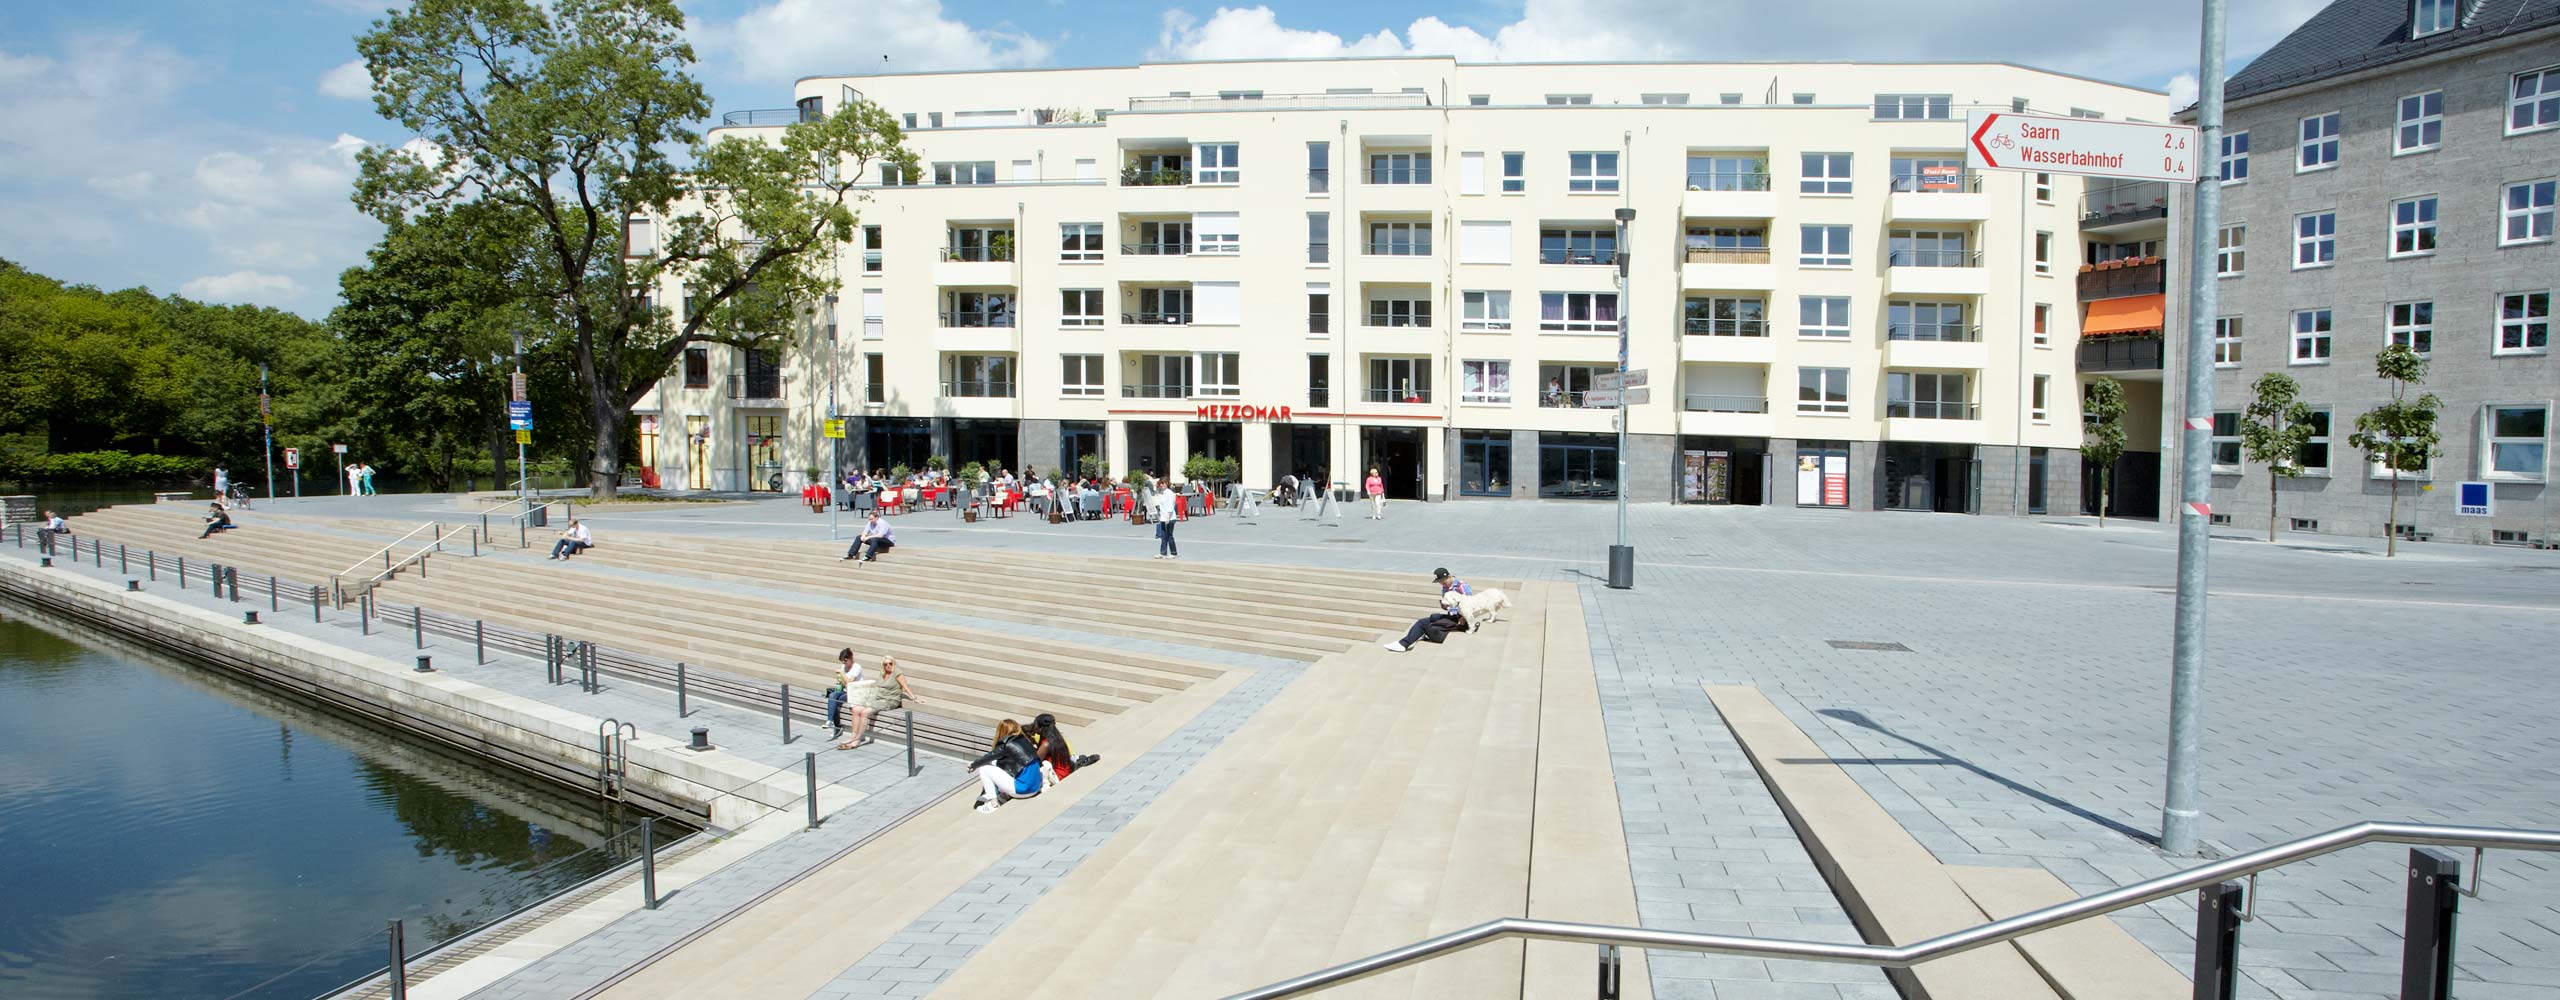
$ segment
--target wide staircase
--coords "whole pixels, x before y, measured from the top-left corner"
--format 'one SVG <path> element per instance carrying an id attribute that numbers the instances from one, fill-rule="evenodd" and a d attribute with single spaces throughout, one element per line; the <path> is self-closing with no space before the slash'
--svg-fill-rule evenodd
<path id="1" fill-rule="evenodd" d="M 69 519 L 69 527 L 83 542 L 104 541 L 108 547 L 108 564 L 113 565 L 116 545 L 124 545 L 131 560 L 131 577 L 145 577 L 145 552 L 157 552 L 165 561 L 173 557 L 188 558 L 190 579 L 195 579 L 199 566 L 217 562 L 240 569 L 244 591 L 262 589 L 264 576 L 272 575 L 305 587 L 318 585 L 327 600 L 333 576 L 362 565 L 348 580 L 351 585 L 380 567 L 375 561 L 386 543 L 418 525 L 397 525 L 380 538 L 302 529 L 296 520 L 255 511 L 233 511 L 235 529 L 201 538 L 203 508 L 194 504 L 120 506 L 101 509 Z M 414 575 L 415 567 L 403 567 L 399 575 Z M 282 598 L 292 604 L 295 595 L 289 589 Z M 403 545 L 402 556 L 418 546 Z"/>

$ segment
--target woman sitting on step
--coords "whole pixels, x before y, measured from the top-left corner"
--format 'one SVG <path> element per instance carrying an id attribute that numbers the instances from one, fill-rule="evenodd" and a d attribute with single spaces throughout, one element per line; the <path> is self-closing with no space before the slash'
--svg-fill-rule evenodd
<path id="1" fill-rule="evenodd" d="M 847 685 L 846 707 L 851 714 L 849 725 L 852 736 L 837 745 L 837 749 L 850 750 L 867 741 L 867 730 L 879 714 L 900 708 L 914 696 L 898 666 L 895 655 L 885 655 L 881 661 L 881 675 L 875 679 L 849 681 Z"/>
<path id="2" fill-rule="evenodd" d="M 989 752 L 969 764 L 969 769 L 982 781 L 982 790 L 976 805 L 977 812 L 988 813 L 995 811 L 1005 800 L 1037 796 L 1044 789 L 1045 780 L 1038 752 L 1015 719 L 1004 719 L 997 726 L 993 747 Z"/>
<path id="3" fill-rule="evenodd" d="M 1099 761 L 1099 755 L 1074 755 L 1051 713 L 1040 713 L 1025 731 L 1036 747 L 1044 764 L 1050 767 L 1052 781 L 1063 780 L 1078 768 L 1087 767 Z"/>

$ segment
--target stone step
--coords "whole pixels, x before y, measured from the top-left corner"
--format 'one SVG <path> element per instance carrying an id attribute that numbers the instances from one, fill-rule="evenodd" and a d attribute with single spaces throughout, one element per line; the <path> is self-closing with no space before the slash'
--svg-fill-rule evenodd
<path id="1" fill-rule="evenodd" d="M 2181 1000 L 2192 995 L 2192 981 L 2109 918 L 2091 918 L 2022 937 L 2015 943 L 2035 968 L 2069 1000 Z M 1948 865 L 1947 870 L 1986 919 L 2002 919 L 2078 898 L 2061 880 L 2042 868 L 2001 868 Z"/>

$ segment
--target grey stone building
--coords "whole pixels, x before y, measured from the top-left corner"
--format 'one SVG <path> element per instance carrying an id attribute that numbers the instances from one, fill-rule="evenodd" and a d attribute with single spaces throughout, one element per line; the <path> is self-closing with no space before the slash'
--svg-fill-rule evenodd
<path id="1" fill-rule="evenodd" d="M 2442 397 L 2442 451 L 2425 474 L 2401 481 L 2397 530 L 2448 540 L 2515 544 L 2560 539 L 2560 507 L 2548 486 L 2560 369 L 2550 354 L 2553 298 L 2560 297 L 2560 245 L 2554 242 L 2555 189 L 2560 179 L 2560 0 L 2338 0 L 2230 78 L 2222 149 L 2205 151 L 2222 177 L 2220 233 L 2196 234 L 2216 245 L 2213 511 L 2217 522 L 2262 529 L 2269 517 L 2269 470 L 2243 454 L 2240 426 L 2256 380 L 2268 371 L 2291 375 L 2316 413 L 2314 442 L 2297 457 L 2305 474 L 2275 484 L 2279 530 L 2378 536 L 2395 527 L 2386 511 L 2393 483 L 2348 442 L 2358 416 L 2389 400 L 2389 384 L 2375 375 L 2375 358 L 2387 344 L 2406 343 L 2429 359 L 2425 390 Z M 2172 258 L 2162 448 L 2173 452 L 2182 394 L 2185 329 L 2183 251 Z M 2457 514 L 2458 483 L 2490 482 L 2493 516 Z M 2181 205 L 2168 213 L 2173 245 L 2185 247 L 2192 215 Z M 2159 488 L 2173 500 L 2176 460 Z"/>

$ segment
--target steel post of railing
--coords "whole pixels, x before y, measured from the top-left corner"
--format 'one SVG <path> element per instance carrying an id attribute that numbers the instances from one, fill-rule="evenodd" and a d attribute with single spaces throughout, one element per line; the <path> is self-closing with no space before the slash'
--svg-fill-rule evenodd
<path id="1" fill-rule="evenodd" d="M 483 664 L 487 662 L 485 652 L 485 620 L 474 620 L 475 664 Z"/>
<path id="2" fill-rule="evenodd" d="M 271 613 L 280 612 L 280 596 L 278 592 L 278 580 L 276 576 L 270 575 L 268 590 L 271 600 Z"/>
<path id="3" fill-rule="evenodd" d="M 904 734 L 908 777 L 913 777 L 918 773 L 919 769 L 916 763 L 915 732 L 912 709 L 903 710 Z"/>
<path id="4" fill-rule="evenodd" d="M 657 910 L 658 902 L 654 856 L 654 839 L 653 822 L 644 819 L 641 824 L 641 843 L 642 885 L 644 893 L 644 909 Z"/>
<path id="5" fill-rule="evenodd" d="M 412 605 L 413 633 L 415 648 L 424 649 L 423 628 L 423 606 Z"/>
<path id="6" fill-rule="evenodd" d="M 370 636 L 370 619 L 372 614 L 370 593 L 359 595 L 358 605 L 360 624 L 360 634 Z"/>
<path id="7" fill-rule="evenodd" d="M 2237 964 L 2238 936 L 2243 917 L 2243 886 L 2237 881 L 2227 881 L 2201 889 L 2199 895 L 2193 975 L 2194 1000 L 2230 1000 L 2235 996 L 2238 968 Z"/>
<path id="8" fill-rule="evenodd" d="M 817 753 L 808 751 L 805 756 L 807 830 L 814 830 L 819 827 L 819 810 L 817 792 Z"/>
<path id="9" fill-rule="evenodd" d="M 2454 856 L 2432 848 L 2412 848 L 2409 856 L 2400 998 L 2404 1000 L 2447 1000 L 2451 996 L 2456 920 L 2460 895 L 2461 864 Z"/>
<path id="10" fill-rule="evenodd" d="M 1622 1000 L 1622 965 L 1619 946 L 1613 945 L 1599 945 L 1597 996 L 1598 1000 Z"/>
<path id="11" fill-rule="evenodd" d="M 790 686 L 786 683 L 780 685 L 780 697 L 779 704 L 781 720 L 781 741 L 787 745 L 793 741 L 791 729 L 790 706 Z"/>
<path id="12" fill-rule="evenodd" d="M 156 572 L 157 562 L 155 550 L 146 550 L 146 565 L 148 578 L 155 583 L 157 579 Z"/>
<path id="13" fill-rule="evenodd" d="M 676 665 L 676 682 L 675 686 L 677 707 L 680 719 L 688 717 L 687 694 L 687 665 L 679 661 Z"/>
<path id="14" fill-rule="evenodd" d="M 184 556 L 176 557 L 176 568 L 179 579 L 179 589 L 183 590 L 186 589 L 186 573 Z"/>
<path id="15" fill-rule="evenodd" d="M 407 987 L 405 973 L 406 954 L 403 922 L 397 918 L 388 922 L 387 940 L 389 961 L 387 972 L 391 1000 L 407 1000 Z"/>
<path id="16" fill-rule="evenodd" d="M 310 587 L 310 599 L 313 617 L 315 624 L 322 622 L 322 594 L 320 586 L 314 585 Z"/>
<path id="17" fill-rule="evenodd" d="M 595 645 L 592 641 L 582 644 L 582 661 L 587 693 L 599 693 L 601 689 L 600 670 L 597 661 L 598 652 Z"/>

